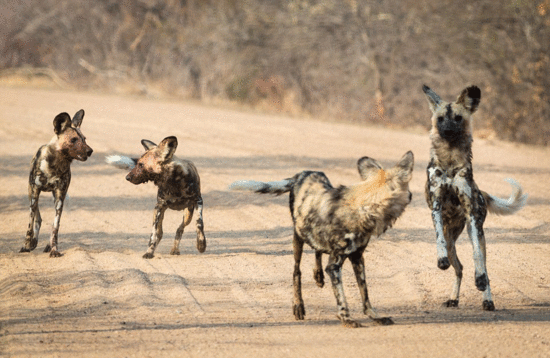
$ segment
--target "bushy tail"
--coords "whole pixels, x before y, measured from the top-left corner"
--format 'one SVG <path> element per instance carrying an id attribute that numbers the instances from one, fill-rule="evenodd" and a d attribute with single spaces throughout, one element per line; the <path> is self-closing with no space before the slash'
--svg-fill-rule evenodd
<path id="1" fill-rule="evenodd" d="M 257 193 L 281 195 L 290 191 L 296 181 L 295 178 L 284 179 L 284 180 L 268 182 L 262 182 L 250 180 L 240 180 L 233 183 L 229 185 L 228 189 L 230 190 L 253 191 Z"/>
<path id="2" fill-rule="evenodd" d="M 494 214 L 501 215 L 509 215 L 514 213 L 521 209 L 525 205 L 528 195 L 523 193 L 522 187 L 514 180 L 509 178 L 504 180 L 508 181 L 512 185 L 513 191 L 511 195 L 508 199 L 504 199 L 493 196 L 485 192 L 482 193 L 487 203 L 488 211 Z"/>
<path id="3" fill-rule="evenodd" d="M 137 161 L 137 159 L 119 155 L 110 155 L 105 158 L 106 163 L 107 163 L 116 167 L 120 169 L 125 169 L 129 170 L 133 169 L 136 165 Z"/>

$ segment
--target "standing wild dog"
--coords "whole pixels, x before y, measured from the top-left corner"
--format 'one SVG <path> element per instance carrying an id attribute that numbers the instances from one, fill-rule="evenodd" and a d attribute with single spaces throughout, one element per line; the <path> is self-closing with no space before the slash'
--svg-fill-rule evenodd
<path id="1" fill-rule="evenodd" d="M 341 186 L 334 188 L 323 172 L 304 171 L 289 179 L 275 182 L 238 181 L 230 185 L 230 190 L 249 190 L 261 193 L 282 194 L 290 191 L 289 204 L 294 226 L 293 246 L 295 263 L 293 276 L 294 294 L 293 310 L 296 320 L 303 320 L 305 315 L 304 303 L 302 298 L 300 265 L 304 242 L 310 245 L 315 251 L 314 279 L 319 287 L 323 287 L 324 281 L 321 258 L 323 253 L 329 255 L 326 271 L 330 278 L 337 303 L 338 317 L 346 327 L 360 327 L 359 323 L 350 318 L 349 312 L 343 289 L 342 278 L 342 265 L 348 257 L 351 261 L 362 298 L 363 312 L 376 322 L 383 325 L 394 324 L 390 317 L 379 317 L 370 303 L 367 290 L 363 254 L 372 235 L 380 235 L 395 222 L 413 198 L 409 188 L 414 162 L 413 152 L 408 151 L 396 166 L 386 171 L 376 160 L 366 157 L 361 158 L 357 165 L 362 181 L 352 186 Z"/>
<path id="2" fill-rule="evenodd" d="M 46 145 L 41 146 L 31 162 L 31 168 L 29 179 L 30 220 L 24 245 L 19 252 L 30 252 L 36 248 L 42 221 L 38 205 L 39 197 L 41 191 L 52 192 L 55 202 L 55 217 L 49 244 L 47 244 L 44 252 L 50 252 L 50 257 L 58 257 L 62 255 L 58 250 L 58 235 L 61 216 L 64 202 L 71 179 L 70 165 L 74 159 L 86 161 L 93 151 L 86 143 L 85 138 L 80 129 L 84 114 L 84 110 L 80 110 L 74 116 L 72 121 L 68 113 L 61 113 L 56 116 L 53 122 L 55 137 Z"/>
<path id="3" fill-rule="evenodd" d="M 170 252 L 171 255 L 179 255 L 179 245 L 185 226 L 190 224 L 195 209 L 199 210 L 196 222 L 197 240 L 197 248 L 200 253 L 204 252 L 206 248 L 206 240 L 203 229 L 203 203 L 200 186 L 200 179 L 197 169 L 191 161 L 177 159 L 173 156 L 178 144 L 176 137 L 170 136 L 161 141 L 158 146 L 149 140 L 141 140 L 146 152 L 138 159 L 114 155 L 106 158 L 106 162 L 122 169 L 132 169 L 125 178 L 135 185 L 153 181 L 158 188 L 157 199 L 154 214 L 152 232 L 147 250 L 143 258 L 153 258 L 155 250 L 162 238 L 163 233 L 162 226 L 165 211 L 169 209 L 183 211 L 183 221 L 177 230 L 173 246 Z"/>
<path id="4" fill-rule="evenodd" d="M 480 102 L 481 93 L 479 87 L 471 86 L 463 90 L 456 101 L 451 103 L 444 102 L 433 90 L 424 85 L 423 90 L 427 97 L 433 115 L 432 120 L 430 161 L 427 168 L 426 197 L 428 205 L 432 211 L 432 217 L 436 233 L 438 267 L 445 271 L 451 264 L 455 270 L 456 278 L 449 300 L 444 303 L 448 307 L 457 307 L 463 268 L 457 256 L 455 243 L 465 226 L 473 246 L 473 252 L 475 267 L 475 284 L 478 290 L 483 291 L 483 309 L 491 311 L 495 309 L 492 297 L 486 267 L 486 247 L 483 226 L 487 211 L 501 215 L 512 214 L 524 206 L 527 196 L 522 194 L 522 187 L 512 179 L 507 179 L 513 187 L 513 192 L 508 200 L 501 199 L 479 190 L 473 178 L 472 159 L 472 115 L 477 109 Z"/>

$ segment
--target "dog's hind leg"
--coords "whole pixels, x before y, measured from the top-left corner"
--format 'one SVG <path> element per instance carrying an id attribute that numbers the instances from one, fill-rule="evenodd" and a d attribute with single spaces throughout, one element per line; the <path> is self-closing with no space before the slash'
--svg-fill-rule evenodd
<path id="1" fill-rule="evenodd" d="M 483 289 L 483 299 L 482 306 L 484 310 L 490 311 L 494 311 L 495 309 L 494 303 L 492 298 L 488 276 L 485 277 L 487 277 L 486 281 L 486 287 L 484 291 Z M 486 268 L 486 244 L 483 232 L 482 233 L 482 234 L 479 238 L 479 242 L 481 251 L 483 256 L 484 265 Z M 477 278 L 476 280 L 476 285 L 477 283 Z"/>
<path id="2" fill-rule="evenodd" d="M 449 307 L 458 307 L 459 301 L 459 296 L 461 284 L 463 267 L 459 260 L 457 255 L 455 243 L 458 238 L 464 227 L 464 221 L 458 226 L 454 228 L 446 230 L 446 233 L 448 237 L 447 245 L 447 249 L 449 254 L 450 263 L 453 267 L 455 271 L 455 281 L 452 288 L 450 299 L 444 302 L 444 306 Z"/>
<path id="3" fill-rule="evenodd" d="M 195 207 L 192 206 L 185 208 L 183 212 L 183 218 L 182 222 L 178 228 L 176 232 L 175 238 L 174 241 L 173 246 L 170 252 L 171 255 L 178 255 L 180 254 L 179 247 L 180 242 L 184 231 L 184 229 L 191 221 L 193 214 L 194 208 Z"/>
<path id="4" fill-rule="evenodd" d="M 390 317 L 380 317 L 376 312 L 372 306 L 369 299 L 368 295 L 368 291 L 366 281 L 364 261 L 363 255 L 364 249 L 363 250 L 359 250 L 353 253 L 349 256 L 356 278 L 360 293 L 362 298 L 363 308 L 363 312 L 367 315 L 375 322 L 382 325 L 390 325 L 394 323 Z"/>
<path id="5" fill-rule="evenodd" d="M 20 252 L 29 252 L 35 249 L 37 245 L 39 233 L 41 226 L 42 221 L 38 204 L 40 192 L 35 186 L 29 187 L 30 211 L 30 217 L 29 224 L 24 245 L 20 250 Z"/>
<path id="6" fill-rule="evenodd" d="M 60 189 L 56 189 L 53 193 L 55 201 L 55 216 L 51 235 L 49 244 L 45 247 L 44 252 L 49 252 L 51 257 L 58 257 L 62 256 L 58 249 L 58 235 L 60 224 L 61 217 L 63 210 L 63 206 L 66 193 L 66 189 L 64 190 Z"/>
<path id="7" fill-rule="evenodd" d="M 344 326 L 354 328 L 362 326 L 350 317 L 349 311 L 343 288 L 342 277 L 342 265 L 345 259 L 345 256 L 330 254 L 328 262 L 326 269 L 325 269 L 331 280 L 333 290 L 337 303 L 337 309 L 338 311 L 337 316 Z"/>
<path id="8" fill-rule="evenodd" d="M 301 275 L 300 266 L 303 249 L 304 242 L 300 236 L 295 231 L 293 238 L 293 248 L 295 265 L 294 266 L 293 279 L 294 297 L 293 312 L 296 320 L 303 320 L 305 316 L 305 309 L 303 300 L 302 296 L 301 285 Z"/>
<path id="9" fill-rule="evenodd" d="M 162 203 L 158 203 L 155 207 L 153 224 L 152 233 L 149 241 L 149 245 L 147 250 L 143 257 L 144 258 L 149 259 L 154 257 L 154 252 L 161 240 L 163 235 L 162 222 L 163 222 L 164 214 L 167 208 L 167 205 Z"/>
<path id="10" fill-rule="evenodd" d="M 196 242 L 197 250 L 201 253 L 203 253 L 206 249 L 207 243 L 206 245 L 206 240 L 204 232 L 203 215 L 203 202 L 202 197 L 200 197 L 196 204 L 197 210 L 196 230 L 197 234 L 197 244 Z"/>
<path id="11" fill-rule="evenodd" d="M 315 280 L 318 287 L 322 288 L 324 285 L 324 275 L 322 265 L 322 252 L 320 251 L 315 251 L 315 266 L 313 270 L 313 276 Z"/>

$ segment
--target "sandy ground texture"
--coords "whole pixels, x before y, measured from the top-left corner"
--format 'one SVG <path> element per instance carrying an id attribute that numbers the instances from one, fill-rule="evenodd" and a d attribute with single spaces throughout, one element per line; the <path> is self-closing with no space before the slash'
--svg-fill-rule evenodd
<path id="1" fill-rule="evenodd" d="M 485 224 L 488 247 L 488 269 L 496 308 L 495 312 L 481 311 L 482 296 L 475 288 L 471 244 L 463 233 L 457 250 L 465 269 L 459 309 L 442 307 L 450 292 L 455 272 L 436 268 L 435 235 L 423 194 L 429 150 L 428 136 L 424 134 L 210 108 L 193 104 L 36 89 L 0 88 L 0 356 L 21 357 L 352 357 L 550 357 L 550 150 L 479 139 L 474 142 L 474 175 L 481 189 L 506 198 L 512 189 L 504 179 L 511 176 L 520 182 L 529 196 L 528 205 L 516 215 L 505 217 L 489 216 Z M 388 166 L 394 164 L 408 149 L 414 152 L 416 160 L 412 183 L 413 201 L 393 228 L 371 241 L 365 256 L 371 301 L 381 314 L 393 317 L 395 326 L 378 326 L 360 312 L 360 298 L 349 262 L 344 265 L 344 284 L 352 316 L 364 325 L 357 329 L 343 328 L 335 316 L 336 304 L 330 285 L 318 289 L 312 276 L 314 252 L 306 249 L 302 265 L 306 320 L 297 322 L 292 315 L 292 229 L 287 196 L 275 197 L 227 191 L 227 185 L 238 179 L 280 180 L 305 169 L 323 170 L 335 185 L 357 183 L 356 160 L 368 154 Z M 108 154 L 141 155 L 141 138 L 157 142 L 172 134 L 180 139 L 176 155 L 193 161 L 201 174 L 207 251 L 201 255 L 196 251 L 194 228 L 185 232 L 179 256 L 168 255 L 182 213 L 168 210 L 164 224 L 164 238 L 152 260 L 143 259 L 151 228 L 156 189 L 152 183 L 136 186 L 125 181 L 125 172 L 104 164 Z M 53 223 L 53 202 L 48 192 L 41 197 L 42 228 L 37 249 L 31 253 L 19 254 L 28 224 L 27 184 L 30 160 L 39 146 L 48 142 L 53 135 L 52 119 L 60 112 L 74 113 L 82 107 L 87 111 L 81 128 L 95 154 L 86 162 L 74 162 L 68 203 L 62 217 L 59 239 L 62 257 L 53 259 L 43 252 Z M 430 114 L 426 104 L 426 121 Z"/>

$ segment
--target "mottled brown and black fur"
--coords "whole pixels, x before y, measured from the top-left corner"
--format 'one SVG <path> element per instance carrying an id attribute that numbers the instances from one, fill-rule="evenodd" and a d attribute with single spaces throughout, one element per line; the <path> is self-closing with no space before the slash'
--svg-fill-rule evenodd
<path id="1" fill-rule="evenodd" d="M 452 265 L 455 270 L 456 278 L 450 298 L 444 305 L 457 308 L 463 267 L 457 257 L 455 243 L 465 226 L 473 246 L 475 269 L 475 283 L 478 290 L 483 291 L 483 309 L 492 311 L 495 307 L 492 299 L 486 267 L 486 247 L 483 226 L 487 211 L 502 215 L 512 214 L 524 206 L 526 199 L 519 184 L 512 180 L 508 180 L 515 189 L 509 200 L 500 199 L 480 190 L 473 179 L 472 156 L 472 115 L 478 108 L 481 97 L 481 90 L 474 85 L 464 89 L 455 102 L 449 103 L 444 101 L 429 87 L 423 86 L 432 114 L 432 119 L 430 161 L 427 168 L 426 199 L 429 207 L 432 211 L 432 217 L 436 233 L 438 267 L 444 271 Z"/>
<path id="2" fill-rule="evenodd" d="M 380 235 L 386 231 L 402 213 L 411 200 L 412 195 L 409 190 L 414 161 L 412 152 L 408 152 L 395 167 L 385 171 L 376 160 L 366 157 L 361 158 L 358 162 L 358 168 L 362 181 L 354 185 L 333 187 L 323 172 L 304 171 L 289 179 L 276 182 L 237 181 L 229 187 L 233 190 L 250 190 L 259 193 L 281 194 L 290 191 L 289 204 L 294 227 L 293 243 L 295 264 L 293 277 L 294 289 L 294 302 L 293 309 L 296 320 L 304 320 L 305 312 L 301 289 L 301 276 L 300 265 L 304 242 L 315 249 L 316 254 L 314 278 L 320 288 L 324 285 L 322 266 L 322 254 L 329 254 L 328 263 L 325 270 L 330 278 L 337 303 L 338 317 L 345 326 L 356 327 L 361 325 L 351 318 L 349 312 L 343 289 L 342 278 L 342 266 L 347 257 L 351 261 L 362 298 L 363 312 L 376 322 L 382 324 L 393 324 L 391 318 L 378 316 L 369 300 L 366 281 L 363 254 L 372 235 Z"/>
<path id="3" fill-rule="evenodd" d="M 179 255 L 179 244 L 185 227 L 190 224 L 195 208 L 198 212 L 198 217 L 196 221 L 197 243 L 198 252 L 204 252 L 206 248 L 202 211 L 203 211 L 203 202 L 201 194 L 200 179 L 198 172 L 194 164 L 190 161 L 175 158 L 174 154 L 178 144 L 176 137 L 172 136 L 162 140 L 158 146 L 149 140 L 140 141 L 147 151 L 138 159 L 118 156 L 110 156 L 106 158 L 107 162 L 120 168 L 131 169 L 125 179 L 136 185 L 152 181 L 158 187 L 157 202 L 154 212 L 153 227 L 147 251 L 142 257 L 147 258 L 154 258 L 154 252 L 163 236 L 162 224 L 165 211 L 170 209 L 179 211 L 183 210 L 183 221 L 177 230 L 174 242 L 170 254 Z"/>
<path id="4" fill-rule="evenodd" d="M 41 191 L 52 192 L 55 202 L 55 218 L 49 244 L 47 244 L 44 252 L 50 252 L 50 257 L 57 257 L 62 256 L 58 249 L 58 235 L 61 216 L 64 202 L 71 179 L 70 165 L 74 159 L 86 161 L 93 151 L 86 143 L 85 138 L 80 129 L 84 114 L 84 110 L 80 110 L 74 116 L 72 121 L 68 113 L 61 113 L 56 116 L 53 122 L 55 136 L 47 145 L 41 146 L 31 162 L 31 168 L 29 179 L 30 220 L 24 245 L 19 252 L 30 252 L 36 248 L 42 220 L 38 204 Z"/>

